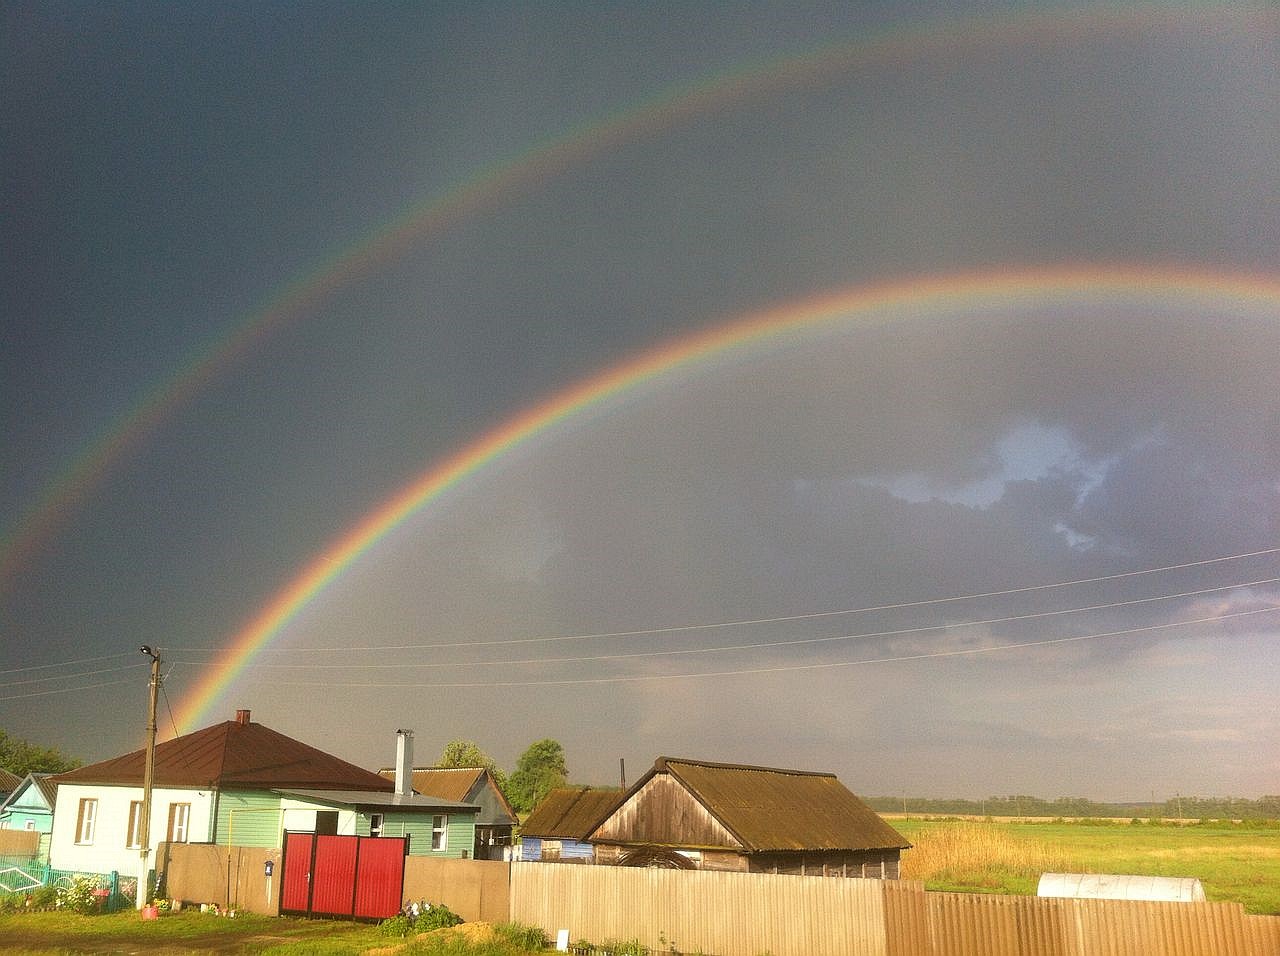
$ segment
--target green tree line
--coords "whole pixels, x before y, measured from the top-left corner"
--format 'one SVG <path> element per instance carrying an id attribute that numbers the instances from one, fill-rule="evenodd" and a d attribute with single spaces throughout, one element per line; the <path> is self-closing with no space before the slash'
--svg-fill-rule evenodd
<path id="1" fill-rule="evenodd" d="M 1061 797 L 1049 799 L 1029 795 L 990 796 L 984 799 L 897 797 L 882 796 L 866 798 L 866 802 L 876 811 L 886 813 L 903 812 L 942 815 L 1015 817 L 1112 818 L 1154 817 L 1170 819 L 1280 819 L 1280 795 L 1267 795 L 1255 800 L 1236 797 L 1177 796 L 1163 801 L 1124 803 L 1097 802 L 1083 797 Z"/>
<path id="2" fill-rule="evenodd" d="M 0 767 L 20 777 L 32 772 L 41 773 L 60 773 L 79 767 L 82 762 L 78 759 L 68 757 L 56 749 L 34 745 L 23 739 L 10 736 L 4 731 L 0 729 Z"/>

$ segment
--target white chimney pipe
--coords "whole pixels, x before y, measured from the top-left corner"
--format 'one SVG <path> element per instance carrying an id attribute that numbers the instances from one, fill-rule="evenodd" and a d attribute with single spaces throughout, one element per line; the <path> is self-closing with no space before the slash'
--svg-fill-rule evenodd
<path id="1" fill-rule="evenodd" d="M 397 731 L 397 754 L 395 772 L 395 794 L 400 795 L 408 795 L 412 793 L 413 742 L 413 730 L 401 729 Z"/>

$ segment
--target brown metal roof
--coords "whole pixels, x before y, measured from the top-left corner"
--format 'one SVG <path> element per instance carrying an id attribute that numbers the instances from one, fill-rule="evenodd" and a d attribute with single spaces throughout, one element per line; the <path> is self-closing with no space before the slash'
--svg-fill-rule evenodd
<path id="1" fill-rule="evenodd" d="M 652 770 L 631 789 L 633 794 L 656 773 L 668 773 L 682 784 L 713 816 L 740 839 L 746 852 L 769 852 L 815 850 L 907 849 L 911 844 L 831 774 L 659 757 Z"/>
<path id="2" fill-rule="evenodd" d="M 520 835 L 540 838 L 585 840 L 589 833 L 615 809 L 624 795 L 621 791 L 584 788 L 562 788 L 552 790 L 531 813 L 521 828 Z"/>
<path id="3" fill-rule="evenodd" d="M 411 785 L 413 790 L 420 794 L 455 801 L 464 801 L 481 776 L 485 773 L 484 768 L 413 768 L 411 775 Z M 395 782 L 395 768 L 383 768 L 378 771 L 379 775 Z"/>
<path id="4" fill-rule="evenodd" d="M 155 749 L 154 785 L 233 788 L 274 788 L 287 787 L 384 792 L 394 790 L 393 782 L 248 719 L 228 721 L 158 744 Z M 58 775 L 57 782 L 142 786 L 145 751 L 137 751 Z"/>
<path id="5" fill-rule="evenodd" d="M 4 768 L 0 768 L 0 792 L 11 793 L 17 788 L 24 778 L 13 773 Z"/>

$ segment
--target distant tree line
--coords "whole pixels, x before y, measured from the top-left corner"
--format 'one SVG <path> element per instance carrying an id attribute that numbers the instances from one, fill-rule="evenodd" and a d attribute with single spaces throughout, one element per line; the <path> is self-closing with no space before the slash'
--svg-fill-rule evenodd
<path id="1" fill-rule="evenodd" d="M 0 767 L 20 777 L 32 772 L 41 773 L 59 773 L 74 769 L 82 765 L 80 760 L 66 756 L 56 749 L 34 745 L 25 740 L 10 736 L 0 729 Z"/>
<path id="2" fill-rule="evenodd" d="M 1255 800 L 1233 797 L 1178 796 L 1161 802 L 1111 803 L 1097 802 L 1081 797 L 1061 797 L 1050 800 L 1030 795 L 991 796 L 981 800 L 882 796 L 866 798 L 866 802 L 875 810 L 886 813 L 903 812 L 942 815 L 968 816 L 1094 818 L 1234 819 L 1280 819 L 1280 795 L 1268 795 Z"/>

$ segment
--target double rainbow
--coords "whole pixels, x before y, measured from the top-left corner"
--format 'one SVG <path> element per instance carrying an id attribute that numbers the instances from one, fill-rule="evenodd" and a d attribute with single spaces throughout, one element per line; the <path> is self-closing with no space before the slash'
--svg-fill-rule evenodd
<path id="1" fill-rule="evenodd" d="M 693 374 L 722 360 L 767 349 L 800 336 L 839 326 L 900 321 L 937 321 L 947 317 L 1091 302 L 1102 305 L 1133 304 L 1234 314 L 1259 314 L 1270 321 L 1280 316 L 1280 277 L 1192 269 L 1112 265 L 952 274 L 874 284 L 810 298 L 746 316 L 647 351 L 561 391 L 522 412 L 426 470 L 314 557 L 230 642 L 221 661 L 210 666 L 180 704 L 176 720 L 181 733 L 198 728 L 233 683 L 310 602 L 399 525 L 486 468 L 496 467 L 504 456 L 610 400 L 620 399 L 650 383 L 659 388 L 677 372 Z"/>

